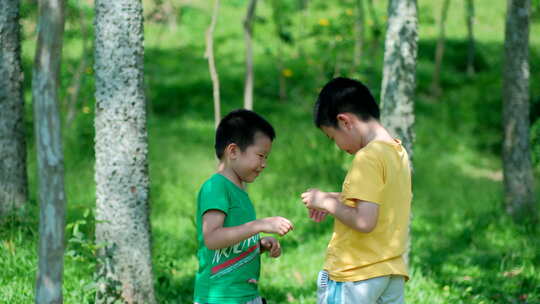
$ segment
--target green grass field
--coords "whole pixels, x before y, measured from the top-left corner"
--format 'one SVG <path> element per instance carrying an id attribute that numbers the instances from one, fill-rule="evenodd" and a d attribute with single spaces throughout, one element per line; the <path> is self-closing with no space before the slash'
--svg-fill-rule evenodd
<path id="1" fill-rule="evenodd" d="M 411 262 L 411 279 L 406 286 L 407 303 L 540 303 L 540 228 L 531 224 L 513 222 L 504 212 L 502 200 L 502 175 L 499 154 L 502 139 L 501 120 L 501 83 L 505 4 L 501 1 L 477 1 L 477 75 L 471 79 L 465 75 L 466 35 L 462 1 L 452 2 L 447 25 L 447 42 L 442 76 L 443 96 L 434 99 L 429 93 L 437 33 L 435 14 L 440 4 L 420 0 L 419 8 L 420 24 L 414 158 L 414 187 Z M 279 215 L 292 219 L 296 230 L 281 239 L 284 254 L 277 260 L 264 256 L 260 290 L 271 303 L 315 303 L 316 276 L 322 265 L 325 249 L 332 232 L 332 218 L 320 224 L 311 222 L 298 196 L 310 186 L 338 192 L 351 158 L 338 150 L 312 123 L 311 110 L 318 90 L 333 73 L 332 58 L 323 49 L 337 30 L 343 31 L 343 42 L 330 54 L 340 53 L 343 59 L 352 54 L 352 44 L 346 41 L 352 35 L 342 24 L 343 4 L 325 7 L 323 1 L 315 1 L 304 27 L 318 33 L 292 44 L 283 44 L 283 65 L 293 73 L 287 80 L 288 100 L 279 101 L 276 62 L 276 39 L 271 20 L 270 7 L 263 0 L 258 7 L 260 15 L 255 31 L 255 110 L 269 119 L 278 131 L 267 169 L 248 190 L 259 217 Z M 146 23 L 145 52 L 146 93 L 148 97 L 151 189 L 151 210 L 155 287 L 159 303 L 191 303 L 196 268 L 195 201 L 199 185 L 214 172 L 212 86 L 204 57 L 204 32 L 210 18 L 208 3 L 183 7 L 177 28 L 151 22 Z M 93 142 L 93 71 L 86 68 L 77 117 L 71 126 L 64 128 L 65 178 L 68 201 L 64 290 L 64 303 L 93 303 L 94 291 L 92 279 L 95 262 L 92 251 L 95 196 Z M 30 74 L 35 43 L 32 9 L 26 8 L 23 53 L 28 121 L 29 169 L 31 200 L 26 209 L 2 222 L 0 228 L 0 303 L 32 303 L 37 263 L 37 234 L 36 161 L 31 113 Z M 216 56 L 222 91 L 223 113 L 242 106 L 243 82 L 243 35 L 240 24 L 245 10 L 245 1 L 232 0 L 223 2 L 216 37 Z M 66 27 L 61 95 L 65 97 L 83 48 L 74 16 Z M 540 103 L 540 23 L 537 11 L 531 26 L 531 94 L 533 102 Z M 382 52 L 381 48 L 354 73 L 342 70 L 341 74 L 366 80 L 377 97 L 380 91 Z M 293 35 L 301 28 L 300 13 L 296 13 L 291 26 Z M 375 1 L 382 22 L 386 11 L 382 1 Z M 328 18 L 330 27 L 318 29 L 320 18 Z"/>

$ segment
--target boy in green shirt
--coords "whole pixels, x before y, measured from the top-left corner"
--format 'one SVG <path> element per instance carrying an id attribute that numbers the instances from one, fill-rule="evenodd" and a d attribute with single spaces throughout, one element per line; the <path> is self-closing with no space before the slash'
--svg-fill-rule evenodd
<path id="1" fill-rule="evenodd" d="M 244 187 L 244 183 L 252 183 L 266 166 L 266 160 L 270 152 L 275 133 L 273 127 L 258 114 L 247 110 L 237 110 L 230 113 L 222 119 L 216 132 L 215 150 L 220 162 L 220 169 L 202 185 L 197 202 L 197 234 L 199 246 L 197 254 L 199 266 L 195 281 L 194 303 L 199 304 L 262 304 L 263 300 L 259 295 L 257 285 L 260 272 L 260 253 L 267 250 L 271 257 L 279 257 L 281 253 L 279 241 L 272 237 L 259 237 L 260 232 L 284 235 L 293 228 L 292 223 L 283 217 L 272 217 L 257 220 L 254 208 Z"/>

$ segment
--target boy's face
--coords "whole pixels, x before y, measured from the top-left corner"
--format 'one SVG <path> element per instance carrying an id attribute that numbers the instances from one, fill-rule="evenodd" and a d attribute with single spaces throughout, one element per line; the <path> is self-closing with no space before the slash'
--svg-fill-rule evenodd
<path id="1" fill-rule="evenodd" d="M 345 131 L 338 128 L 331 127 L 327 126 L 322 126 L 321 129 L 331 140 L 333 140 L 340 149 L 350 154 L 355 154 L 358 150 L 354 146 L 349 134 Z"/>
<path id="2" fill-rule="evenodd" d="M 266 162 L 271 150 L 272 142 L 269 137 L 258 131 L 255 135 L 253 144 L 249 146 L 243 151 L 237 149 L 235 154 L 232 158 L 232 162 L 231 163 L 235 172 L 242 181 L 249 183 L 253 182 L 263 170 L 266 166 Z"/>
<path id="3" fill-rule="evenodd" d="M 358 119 L 353 114 L 338 114 L 338 127 L 328 126 L 321 126 L 321 130 L 332 140 L 333 140 L 340 149 L 352 155 L 356 154 L 364 145 L 364 139 L 367 133 L 365 123 Z"/>

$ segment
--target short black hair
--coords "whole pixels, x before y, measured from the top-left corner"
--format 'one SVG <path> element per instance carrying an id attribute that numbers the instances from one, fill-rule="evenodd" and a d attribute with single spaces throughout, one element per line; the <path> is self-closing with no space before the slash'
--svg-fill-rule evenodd
<path id="1" fill-rule="evenodd" d="M 327 83 L 320 92 L 314 108 L 314 123 L 319 129 L 323 126 L 338 128 L 337 115 L 346 112 L 353 113 L 359 118 L 365 121 L 372 119 L 380 120 L 380 110 L 373 96 L 367 87 L 359 81 L 348 78 L 338 77 Z"/>
<path id="2" fill-rule="evenodd" d="M 252 111 L 243 109 L 237 109 L 226 115 L 220 122 L 216 131 L 215 144 L 215 148 L 216 156 L 220 159 L 222 158 L 226 147 L 231 143 L 235 143 L 239 147 L 241 151 L 245 151 L 246 148 L 254 143 L 255 133 L 260 132 L 267 136 L 272 142 L 276 136 L 273 126 L 261 116 Z"/>

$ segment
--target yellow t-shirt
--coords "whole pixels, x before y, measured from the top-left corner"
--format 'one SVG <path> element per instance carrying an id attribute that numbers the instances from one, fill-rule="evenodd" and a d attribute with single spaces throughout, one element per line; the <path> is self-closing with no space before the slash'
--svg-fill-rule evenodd
<path id="1" fill-rule="evenodd" d="M 411 177 L 408 154 L 397 139 L 394 143 L 379 141 L 373 141 L 357 152 L 343 184 L 341 195 L 342 203 L 355 208 L 355 199 L 379 204 L 379 216 L 376 226 L 371 233 L 363 233 L 352 229 L 336 219 L 334 225 L 334 232 L 328 247 L 324 269 L 328 271 L 331 279 L 339 282 L 358 281 L 388 275 L 401 275 L 408 278 L 407 267 L 403 257 L 407 245 L 410 208 L 412 196 Z"/>

